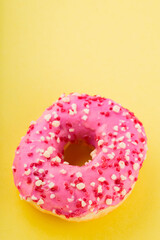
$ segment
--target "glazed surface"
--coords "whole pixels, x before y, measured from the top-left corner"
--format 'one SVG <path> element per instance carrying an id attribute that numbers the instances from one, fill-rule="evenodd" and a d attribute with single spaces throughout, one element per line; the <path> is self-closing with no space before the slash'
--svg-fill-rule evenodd
<path id="1" fill-rule="evenodd" d="M 54 104 L 47 108 L 40 118 L 36 122 L 32 122 L 26 134 L 22 139 L 16 151 L 13 166 L 13 172 L 15 184 L 24 200 L 30 199 L 42 209 L 67 218 L 75 218 L 98 212 L 107 208 L 118 205 L 132 189 L 132 187 L 137 180 L 139 171 L 146 156 L 146 136 L 141 122 L 135 117 L 133 113 L 124 108 L 120 105 L 109 99 L 103 98 L 97 95 L 91 96 L 84 94 L 73 93 L 66 96 L 63 94 Z M 64 147 L 69 142 L 74 142 L 81 139 L 94 146 L 95 150 L 91 153 L 91 159 L 83 166 L 73 166 L 64 161 Z"/>

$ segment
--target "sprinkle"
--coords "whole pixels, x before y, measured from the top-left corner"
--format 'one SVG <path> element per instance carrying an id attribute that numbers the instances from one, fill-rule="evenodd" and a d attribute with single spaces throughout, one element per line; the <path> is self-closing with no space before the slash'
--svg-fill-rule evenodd
<path id="1" fill-rule="evenodd" d="M 124 188 L 123 191 L 121 193 L 123 196 L 126 195 L 126 190 Z"/>
<path id="2" fill-rule="evenodd" d="M 117 178 L 115 174 L 112 174 L 111 178 L 112 180 L 116 180 Z"/>
<path id="3" fill-rule="evenodd" d="M 102 132 L 102 136 L 106 136 L 106 132 Z"/>
<path id="4" fill-rule="evenodd" d="M 113 111 L 117 113 L 120 111 L 120 107 L 118 105 L 114 105 L 113 107 Z"/>
<path id="5" fill-rule="evenodd" d="M 55 183 L 51 182 L 50 182 L 48 186 L 49 188 L 53 188 L 55 185 Z"/>
<path id="6" fill-rule="evenodd" d="M 51 114 L 48 114 L 44 116 L 44 119 L 48 122 L 51 118 Z"/>
<path id="7" fill-rule="evenodd" d="M 73 187 L 75 187 L 75 183 L 71 183 L 69 184 Z"/>
<path id="8" fill-rule="evenodd" d="M 44 171 L 44 169 L 39 169 L 38 171 L 39 173 L 43 173 Z"/>
<path id="9" fill-rule="evenodd" d="M 70 98 L 66 96 L 67 97 L 63 97 L 62 100 L 64 102 L 69 102 L 70 100 Z"/>
<path id="10" fill-rule="evenodd" d="M 113 128 L 113 130 L 118 131 L 118 126 L 116 124 Z"/>
<path id="11" fill-rule="evenodd" d="M 120 176 L 120 177 L 122 181 L 126 180 L 128 178 L 123 175 Z"/>
<path id="12" fill-rule="evenodd" d="M 51 132 L 49 132 L 49 136 L 50 134 L 51 138 L 54 138 L 55 137 L 55 133 Z"/>
<path id="13" fill-rule="evenodd" d="M 87 115 L 89 113 L 89 109 L 83 109 L 83 110 Z"/>
<path id="14" fill-rule="evenodd" d="M 130 175 L 129 178 L 132 182 L 134 180 L 134 176 Z"/>
<path id="15" fill-rule="evenodd" d="M 112 153 L 107 155 L 109 157 L 107 158 L 113 159 L 115 155 L 113 151 Z"/>
<path id="16" fill-rule="evenodd" d="M 29 169 L 23 173 L 26 175 L 29 175 L 31 172 L 31 170 Z"/>
<path id="17" fill-rule="evenodd" d="M 122 170 L 125 166 L 125 165 L 124 161 L 119 161 L 119 165 Z"/>
<path id="18" fill-rule="evenodd" d="M 114 185 L 114 189 L 115 191 L 119 191 L 121 189 L 119 187 L 115 186 Z"/>
<path id="19" fill-rule="evenodd" d="M 51 199 L 55 198 L 55 194 L 51 194 L 50 197 Z"/>
<path id="20" fill-rule="evenodd" d="M 85 121 L 86 121 L 88 117 L 86 116 L 88 115 L 84 115 L 80 118 Z"/>
<path id="21" fill-rule="evenodd" d="M 82 199 L 81 204 L 83 208 L 84 206 L 85 208 L 86 204 Z"/>
<path id="22" fill-rule="evenodd" d="M 102 193 L 102 187 L 103 186 L 99 185 L 97 191 L 98 189 L 98 193 Z"/>
<path id="23" fill-rule="evenodd" d="M 67 198 L 68 203 L 69 202 L 73 202 L 74 200 L 74 198 Z"/>
<path id="24" fill-rule="evenodd" d="M 90 184 L 93 188 L 95 186 L 95 182 L 91 182 Z"/>
<path id="25" fill-rule="evenodd" d="M 42 180 L 37 180 L 35 183 L 36 186 L 41 186 L 42 184 Z"/>
<path id="26" fill-rule="evenodd" d="M 27 166 L 27 164 L 24 164 L 24 168 L 28 167 Z"/>
<path id="27" fill-rule="evenodd" d="M 120 147 L 118 148 L 123 148 L 123 150 L 126 146 L 127 145 L 123 142 L 120 142 L 118 146 Z"/>
<path id="28" fill-rule="evenodd" d="M 104 177 L 100 177 L 99 176 L 98 181 L 103 182 L 106 180 Z"/>
<path id="29" fill-rule="evenodd" d="M 133 168 L 135 171 L 138 170 L 139 167 L 139 163 L 134 163 Z"/>
<path id="30" fill-rule="evenodd" d="M 127 138 L 131 138 L 131 133 L 129 132 L 127 132 L 126 135 Z"/>
<path id="31" fill-rule="evenodd" d="M 31 197 L 32 200 L 37 200 L 37 196 L 36 198 L 33 194 Z"/>
<path id="32" fill-rule="evenodd" d="M 61 158 L 57 156 L 51 159 L 51 161 L 55 162 L 59 162 L 60 163 L 61 162 Z"/>
<path id="33" fill-rule="evenodd" d="M 140 158 L 143 158 L 143 154 L 141 152 L 139 155 Z"/>
<path id="34" fill-rule="evenodd" d="M 76 175 L 76 177 L 82 177 L 82 173 L 81 172 L 77 172 Z"/>
<path id="35" fill-rule="evenodd" d="M 105 154 L 108 150 L 106 147 L 103 147 L 102 150 Z"/>
<path id="36" fill-rule="evenodd" d="M 58 115 L 56 111 L 54 111 L 52 112 L 52 113 L 55 119 L 56 117 L 57 119 Z"/>
<path id="37" fill-rule="evenodd" d="M 48 175 L 52 178 L 55 176 L 52 174 Z"/>
<path id="38" fill-rule="evenodd" d="M 61 122 L 56 120 L 52 122 L 52 126 L 55 127 L 59 127 L 60 123 Z"/>
<path id="39" fill-rule="evenodd" d="M 103 141 L 102 139 L 98 141 L 98 146 L 100 146 L 104 143 L 104 139 Z"/>
<path id="40" fill-rule="evenodd" d="M 85 188 L 85 184 L 83 183 L 78 183 L 76 186 L 78 190 L 81 190 Z"/>
<path id="41" fill-rule="evenodd" d="M 99 165 L 98 161 L 97 163 L 94 164 L 95 167 L 98 167 Z"/>
<path id="42" fill-rule="evenodd" d="M 89 205 L 93 204 L 92 203 L 92 200 L 89 200 Z"/>
<path id="43" fill-rule="evenodd" d="M 70 127 L 69 132 L 74 132 L 74 130 L 75 129 L 71 128 Z"/>
<path id="44" fill-rule="evenodd" d="M 40 137 L 41 141 L 44 141 L 45 140 L 44 136 L 42 136 Z"/>
<path id="45" fill-rule="evenodd" d="M 112 203 L 112 199 L 109 199 L 109 197 L 106 201 L 107 206 L 108 205 L 111 205 Z"/>
<path id="46" fill-rule="evenodd" d="M 117 141 L 123 141 L 124 137 L 125 136 L 122 136 L 118 138 L 117 137 Z"/>
<path id="47" fill-rule="evenodd" d="M 42 199 L 38 199 L 40 200 L 37 202 L 37 205 L 41 205 L 45 203 L 44 202 Z"/>
<path id="48" fill-rule="evenodd" d="M 96 152 L 97 152 L 95 148 L 90 154 L 93 160 L 94 157 L 96 157 Z"/>
<path id="49" fill-rule="evenodd" d="M 64 169 L 62 169 L 61 168 L 60 173 L 65 174 L 68 172 Z"/>

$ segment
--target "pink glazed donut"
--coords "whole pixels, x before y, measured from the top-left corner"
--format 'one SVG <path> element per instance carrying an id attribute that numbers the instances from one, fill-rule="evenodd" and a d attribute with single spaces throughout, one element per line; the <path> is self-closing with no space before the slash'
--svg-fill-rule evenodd
<path id="1" fill-rule="evenodd" d="M 16 150 L 13 168 L 14 182 L 20 193 L 21 198 L 28 201 L 40 210 L 60 217 L 67 220 L 79 221 L 92 219 L 106 214 L 116 207 L 128 196 L 137 180 L 139 171 L 146 156 L 147 147 L 146 142 L 146 136 L 141 122 L 137 119 L 133 113 L 111 100 L 98 95 L 90 96 L 85 94 L 72 93 L 66 96 L 63 94 L 54 104 L 47 108 L 41 117 L 30 125 L 26 135 L 22 139 Z M 95 147 L 91 154 L 91 159 L 82 166 L 74 166 L 64 161 L 64 147 L 69 142 L 75 142 L 78 138 Z"/>

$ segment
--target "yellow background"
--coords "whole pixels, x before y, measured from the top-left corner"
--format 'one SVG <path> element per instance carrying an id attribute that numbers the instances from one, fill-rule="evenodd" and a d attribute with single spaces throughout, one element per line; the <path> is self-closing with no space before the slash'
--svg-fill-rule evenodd
<path id="1" fill-rule="evenodd" d="M 83 0 L 79 1 L 57 0 L 1 0 L 0 14 L 1 22 L 0 36 L 1 60 L 0 80 L 1 88 L 1 124 L 0 128 L 1 150 L 0 190 L 1 194 L 0 201 L 0 240 L 15 240 L 84 239 L 143 240 L 160 239 L 160 127 L 160 17 L 160 0 L 124 0 L 118 1 L 110 0 Z M 44 109 L 57 99 L 63 92 L 68 93 L 73 91 L 91 94 L 97 94 L 114 99 L 135 113 L 144 124 L 148 138 L 148 155 L 139 176 L 139 180 L 129 198 L 117 209 L 105 217 L 85 223 L 70 223 L 51 216 L 46 215 L 38 211 L 25 202 L 20 200 L 18 193 L 13 183 L 11 168 L 15 149 L 21 138 L 25 133 L 31 120 L 35 120 L 40 116 Z"/>

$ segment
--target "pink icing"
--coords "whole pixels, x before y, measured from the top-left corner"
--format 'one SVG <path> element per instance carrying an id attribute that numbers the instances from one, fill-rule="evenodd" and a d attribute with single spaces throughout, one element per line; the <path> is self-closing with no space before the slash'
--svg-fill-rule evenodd
<path id="1" fill-rule="evenodd" d="M 28 198 L 38 204 L 41 208 L 69 218 L 84 216 L 92 212 L 97 212 L 110 206 L 119 204 L 130 191 L 138 176 L 139 171 L 145 158 L 147 149 L 146 142 L 146 136 L 141 122 L 135 117 L 133 113 L 124 108 L 120 105 L 109 99 L 103 98 L 97 95 L 91 96 L 84 94 L 73 93 L 66 96 L 63 94 L 53 105 L 46 109 L 42 116 L 35 122 L 30 125 L 26 135 L 23 138 L 17 148 L 13 165 L 13 172 L 15 184 L 19 191 L 23 199 L 27 200 Z M 63 161 L 64 146 L 68 141 L 73 142 L 77 139 L 83 139 L 89 144 L 93 145 L 96 148 L 92 155 L 92 161 L 87 162 L 84 166 L 72 166 Z"/>

